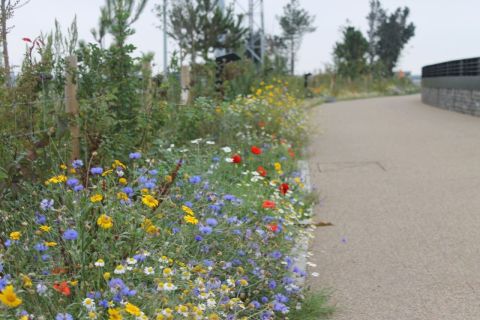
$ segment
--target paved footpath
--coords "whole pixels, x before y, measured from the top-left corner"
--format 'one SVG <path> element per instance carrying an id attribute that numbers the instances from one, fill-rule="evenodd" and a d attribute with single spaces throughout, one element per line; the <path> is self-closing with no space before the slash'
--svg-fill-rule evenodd
<path id="1" fill-rule="evenodd" d="M 317 220 L 330 221 L 335 226 L 317 228 L 309 250 L 315 254 L 310 260 L 318 265 L 308 272 L 318 272 L 321 276 L 308 279 L 314 288 L 331 288 L 338 311 L 332 319 L 339 320 L 472 320 L 480 319 L 480 118 L 447 111 L 422 104 L 419 95 L 403 97 L 381 98 L 325 104 L 312 110 L 311 121 L 316 130 L 313 134 L 310 150 L 310 167 L 313 183 L 320 195 L 320 204 L 316 210 Z"/>

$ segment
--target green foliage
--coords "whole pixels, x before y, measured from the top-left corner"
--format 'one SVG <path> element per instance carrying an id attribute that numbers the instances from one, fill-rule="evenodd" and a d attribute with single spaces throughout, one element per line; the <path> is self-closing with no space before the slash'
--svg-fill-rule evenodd
<path id="1" fill-rule="evenodd" d="M 413 23 L 409 23 L 407 22 L 410 12 L 408 7 L 402 8 L 397 8 L 392 14 L 388 15 L 384 14 L 380 19 L 380 23 L 377 31 L 378 41 L 376 51 L 379 58 L 385 68 L 386 75 L 392 75 L 395 67 L 402 51 L 405 45 L 415 34 L 415 27 Z"/>
<path id="2" fill-rule="evenodd" d="M 315 31 L 316 29 L 313 25 L 315 17 L 311 15 L 304 9 L 300 7 L 298 0 L 291 0 L 283 7 L 283 15 L 279 18 L 279 22 L 282 29 L 282 36 L 287 44 L 290 56 L 290 71 L 293 76 L 295 69 L 295 65 L 296 53 L 300 46 L 303 36 L 307 33 Z"/>
<path id="3" fill-rule="evenodd" d="M 297 320 L 316 320 L 329 319 L 334 312 L 335 308 L 329 305 L 329 295 L 324 292 L 308 292 L 302 304 L 300 309 L 293 310 L 288 319 Z"/>
<path id="4" fill-rule="evenodd" d="M 337 42 L 334 49 L 335 62 L 338 74 L 341 76 L 352 79 L 361 75 L 367 71 L 367 65 L 366 56 L 368 48 L 368 43 L 360 31 L 351 26 L 347 26 L 343 31 L 343 38 L 342 42 Z"/>
<path id="5" fill-rule="evenodd" d="M 226 8 L 224 12 L 218 7 L 218 0 L 181 0 L 172 3 L 172 7 L 169 11 L 169 23 L 168 32 L 169 36 L 177 42 L 182 52 L 181 61 L 186 54 L 190 55 L 190 60 L 192 65 L 196 64 L 198 55 L 206 62 L 210 59 L 210 55 L 214 49 L 218 49 L 223 48 L 232 51 L 240 47 L 246 30 L 242 25 L 243 16 L 234 14 L 233 7 Z M 159 17 L 163 14 L 163 10 L 160 6 L 156 6 Z"/>

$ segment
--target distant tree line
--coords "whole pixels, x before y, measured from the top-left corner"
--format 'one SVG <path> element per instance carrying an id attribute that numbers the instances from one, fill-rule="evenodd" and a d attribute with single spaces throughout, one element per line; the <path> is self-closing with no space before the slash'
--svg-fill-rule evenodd
<path id="1" fill-rule="evenodd" d="M 367 37 L 362 34 L 362 32 L 353 26 L 348 25 L 342 29 L 342 40 L 335 44 L 333 53 L 334 57 L 335 68 L 338 75 L 351 79 L 368 74 L 379 77 L 388 77 L 392 76 L 401 54 L 402 50 L 415 33 L 415 25 L 408 22 L 410 11 L 408 7 L 398 8 L 393 13 L 388 13 L 382 6 L 379 0 L 370 0 L 370 11 L 367 17 L 368 24 Z"/>

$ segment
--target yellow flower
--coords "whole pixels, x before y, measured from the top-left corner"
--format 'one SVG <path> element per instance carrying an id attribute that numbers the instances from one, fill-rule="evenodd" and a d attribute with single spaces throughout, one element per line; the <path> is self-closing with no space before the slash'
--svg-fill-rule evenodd
<path id="1" fill-rule="evenodd" d="M 31 288 L 33 284 L 31 278 L 29 276 L 25 275 L 23 275 L 22 278 L 23 283 L 23 287 L 27 288 Z"/>
<path id="2" fill-rule="evenodd" d="M 103 196 L 100 194 L 96 194 L 90 197 L 90 201 L 93 203 L 99 202 L 103 200 Z"/>
<path id="3" fill-rule="evenodd" d="M 144 195 L 149 193 L 149 190 L 146 188 L 144 188 L 140 190 L 142 192 L 140 193 Z"/>
<path id="4" fill-rule="evenodd" d="M 127 179 L 122 177 L 122 178 L 119 179 L 119 183 L 123 185 L 126 185 L 128 183 Z"/>
<path id="5" fill-rule="evenodd" d="M 70 285 L 73 286 L 77 286 L 78 284 L 78 280 L 72 280 L 71 282 L 70 280 Z"/>
<path id="6" fill-rule="evenodd" d="M 121 314 L 119 309 L 117 308 L 109 308 L 108 310 L 109 320 L 122 320 L 123 318 Z"/>
<path id="7" fill-rule="evenodd" d="M 194 216 L 194 212 L 193 211 L 190 207 L 183 205 L 181 206 L 183 207 L 181 207 L 184 212 L 189 215 Z"/>
<path id="8" fill-rule="evenodd" d="M 102 214 L 97 220 L 97 225 L 104 229 L 108 229 L 112 228 L 113 224 L 113 219 L 109 216 L 105 214 Z"/>
<path id="9" fill-rule="evenodd" d="M 280 163 L 278 162 L 277 161 L 274 165 L 275 170 L 278 171 L 282 170 L 282 167 Z"/>
<path id="10" fill-rule="evenodd" d="M 152 196 L 150 195 L 144 195 L 142 198 L 142 203 L 151 208 L 154 208 L 158 206 L 159 205 L 159 201 Z"/>
<path id="11" fill-rule="evenodd" d="M 67 169 L 67 166 L 64 164 L 60 164 L 60 169 L 65 170 Z"/>
<path id="12" fill-rule="evenodd" d="M 244 286 L 248 285 L 248 281 L 244 279 L 240 279 L 239 282 L 240 285 Z"/>
<path id="13" fill-rule="evenodd" d="M 22 300 L 18 298 L 16 294 L 12 285 L 7 285 L 4 289 L 0 294 L 0 302 L 1 302 L 5 305 L 12 308 L 18 307 L 22 302 Z"/>
<path id="14" fill-rule="evenodd" d="M 127 194 L 123 192 L 118 192 L 117 195 L 117 199 L 127 201 L 129 199 Z"/>
<path id="15" fill-rule="evenodd" d="M 45 245 L 49 247 L 53 247 L 57 245 L 57 243 L 55 242 L 45 242 Z"/>
<path id="16" fill-rule="evenodd" d="M 97 319 L 97 315 L 96 312 L 92 311 L 91 310 L 88 314 L 88 318 L 91 319 Z"/>
<path id="17" fill-rule="evenodd" d="M 172 176 L 171 175 L 167 175 L 166 177 L 165 175 L 165 180 L 167 183 L 171 183 L 173 180 Z"/>
<path id="18" fill-rule="evenodd" d="M 62 183 L 67 181 L 67 177 L 64 175 L 59 175 L 51 178 L 46 181 L 45 182 L 46 186 L 47 185 L 51 183 L 54 184 Z"/>
<path id="19" fill-rule="evenodd" d="M 11 232 L 10 235 L 9 234 L 11 240 L 19 240 L 21 237 L 21 232 L 17 231 L 13 231 L 15 232 Z"/>
<path id="20" fill-rule="evenodd" d="M 128 301 L 125 305 L 125 311 L 130 314 L 138 317 L 139 316 L 141 315 L 141 311 L 138 307 L 134 305 L 129 302 Z"/>
<path id="21" fill-rule="evenodd" d="M 111 278 L 111 274 L 109 272 L 105 272 L 103 275 L 103 277 L 105 280 L 109 280 Z"/>
<path id="22" fill-rule="evenodd" d="M 151 225 L 146 228 L 146 232 L 152 235 L 155 234 L 157 234 L 159 232 L 159 228 L 153 225 Z"/>
<path id="23" fill-rule="evenodd" d="M 184 218 L 185 222 L 189 223 L 190 224 L 194 224 L 194 225 L 198 224 L 198 219 L 193 216 L 187 215 L 185 215 Z"/>
<path id="24" fill-rule="evenodd" d="M 75 174 L 76 173 L 76 169 L 74 168 L 72 168 L 68 171 L 72 174 Z"/>
<path id="25" fill-rule="evenodd" d="M 101 174 L 103 175 L 102 176 L 104 177 L 112 173 L 114 171 L 111 169 L 107 170 Z"/>
<path id="26" fill-rule="evenodd" d="M 47 225 L 43 225 L 39 227 L 40 229 L 41 230 L 45 232 L 50 232 L 51 228 L 51 227 Z"/>
<path id="27" fill-rule="evenodd" d="M 116 169 L 118 167 L 122 167 L 120 168 L 126 169 L 126 167 L 122 162 L 118 160 L 114 160 L 114 163 L 112 164 L 112 168 Z"/>

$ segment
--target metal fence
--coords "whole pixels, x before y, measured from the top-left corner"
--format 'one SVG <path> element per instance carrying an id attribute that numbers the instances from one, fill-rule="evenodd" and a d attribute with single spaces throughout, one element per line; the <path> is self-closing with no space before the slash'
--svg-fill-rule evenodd
<path id="1" fill-rule="evenodd" d="M 474 58 L 459 60 L 445 62 L 426 66 L 422 68 L 422 78 L 446 77 L 467 76 L 480 76 L 480 57 L 478 58 Z"/>

